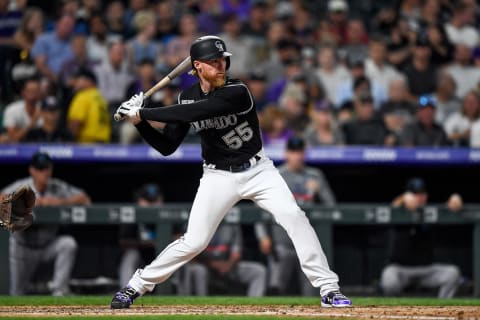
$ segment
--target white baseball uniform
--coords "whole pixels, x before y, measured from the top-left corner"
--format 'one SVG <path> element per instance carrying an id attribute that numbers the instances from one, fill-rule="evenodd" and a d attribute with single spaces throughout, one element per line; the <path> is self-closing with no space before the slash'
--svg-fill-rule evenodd
<path id="1" fill-rule="evenodd" d="M 322 296 L 329 292 L 338 290 L 338 276 L 331 271 L 316 234 L 305 214 L 299 207 L 287 185 L 271 161 L 265 154 L 262 147 L 261 136 L 254 102 L 248 89 L 241 81 L 228 79 L 224 86 L 208 93 L 203 93 L 198 83 L 181 93 L 179 97 L 179 104 L 164 108 L 142 108 L 139 113 L 142 121 L 136 126 L 143 138 L 153 147 L 165 155 L 173 153 L 187 133 L 190 127 L 196 130 L 201 138 L 204 167 L 203 175 L 190 214 L 187 230 L 184 236 L 168 245 L 152 262 L 143 269 L 137 270 L 128 284 L 140 294 L 153 290 L 155 285 L 161 283 L 167 279 L 179 268 L 205 249 L 225 214 L 240 200 L 247 199 L 254 201 L 258 206 L 272 214 L 276 222 L 284 228 L 294 244 L 303 271 L 314 287 L 318 287 Z M 146 120 L 166 122 L 168 126 L 161 133 L 152 128 Z"/>

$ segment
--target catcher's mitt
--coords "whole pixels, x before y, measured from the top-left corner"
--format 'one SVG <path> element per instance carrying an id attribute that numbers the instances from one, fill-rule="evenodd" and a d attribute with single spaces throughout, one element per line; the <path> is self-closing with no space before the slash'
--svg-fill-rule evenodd
<path id="1" fill-rule="evenodd" d="M 35 204 L 35 194 L 29 185 L 22 185 L 21 187 L 9 194 L 0 202 L 0 226 L 10 231 L 20 231 L 29 227 L 33 221 L 33 215 L 32 211 Z"/>

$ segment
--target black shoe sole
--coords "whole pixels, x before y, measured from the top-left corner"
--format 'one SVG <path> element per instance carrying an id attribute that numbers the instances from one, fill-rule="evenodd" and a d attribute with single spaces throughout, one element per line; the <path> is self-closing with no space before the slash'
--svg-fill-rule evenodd
<path id="1" fill-rule="evenodd" d="M 111 306 L 111 309 L 127 309 L 131 306 L 128 304 L 126 304 L 122 302 L 112 302 L 110 306 Z"/>

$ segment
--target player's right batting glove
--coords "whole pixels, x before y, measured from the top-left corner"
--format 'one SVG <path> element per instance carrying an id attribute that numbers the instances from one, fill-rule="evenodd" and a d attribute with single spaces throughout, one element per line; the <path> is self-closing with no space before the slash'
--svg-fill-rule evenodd
<path id="1" fill-rule="evenodd" d="M 144 100 L 144 96 L 143 92 L 141 92 L 138 94 L 133 95 L 130 99 L 122 103 L 118 108 L 115 114 L 119 114 L 122 118 L 123 119 L 128 118 L 132 118 L 136 117 L 138 112 L 143 106 Z"/>

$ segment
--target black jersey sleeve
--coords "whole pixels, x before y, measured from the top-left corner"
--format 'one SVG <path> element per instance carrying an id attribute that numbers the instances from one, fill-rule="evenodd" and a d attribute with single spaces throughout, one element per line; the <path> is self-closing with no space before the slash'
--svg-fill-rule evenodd
<path id="1" fill-rule="evenodd" d="M 136 127 L 143 139 L 150 145 L 155 149 L 165 156 L 172 154 L 176 150 L 183 140 L 188 132 L 189 128 L 189 124 L 167 124 L 163 130 L 163 132 L 160 132 L 155 129 L 146 121 L 141 121 Z"/>
<path id="2" fill-rule="evenodd" d="M 204 99 L 188 104 L 176 104 L 169 107 L 140 109 L 140 117 L 144 120 L 151 120 L 163 122 L 192 122 L 212 118 L 212 117 L 226 115 L 234 113 L 241 113 L 248 112 L 253 106 L 253 100 L 247 88 L 242 84 L 227 85 L 215 91 L 210 95 Z"/>

